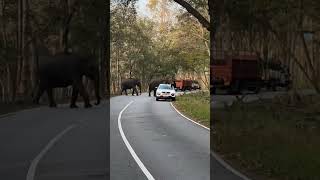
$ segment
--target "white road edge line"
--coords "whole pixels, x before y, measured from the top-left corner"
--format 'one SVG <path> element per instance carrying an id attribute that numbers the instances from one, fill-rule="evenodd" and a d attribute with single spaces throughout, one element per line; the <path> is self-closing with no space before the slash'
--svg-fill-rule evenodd
<path id="1" fill-rule="evenodd" d="M 176 112 L 186 119 L 204 128 L 209 131 L 210 131 L 210 128 L 207 127 L 189 118 L 184 115 L 178 110 L 176 108 L 173 104 L 174 103 L 170 102 L 171 106 L 173 107 Z"/>
<path id="2" fill-rule="evenodd" d="M 221 165 L 234 174 L 244 180 L 252 180 L 250 179 L 243 174 L 233 168 L 227 163 L 218 155 L 213 151 L 210 151 L 210 153 Z M 181 112 L 176 109 L 172 102 L 171 101 L 171 106 L 173 107 L 176 112 L 186 119 L 204 128 L 209 131 L 210 131 L 210 128 L 206 128 L 208 127 L 202 125 L 191 119 L 182 114 Z"/>
<path id="3" fill-rule="evenodd" d="M 244 180 L 251 180 L 248 177 L 238 171 L 233 168 L 223 160 L 220 156 L 215 153 L 216 152 L 211 151 L 210 154 L 223 166 L 237 176 Z"/>
<path id="4" fill-rule="evenodd" d="M 50 141 L 42 150 L 36 157 L 36 158 L 32 160 L 30 167 L 29 167 L 27 175 L 26 180 L 34 180 L 35 175 L 37 166 L 42 157 L 48 152 L 50 148 L 52 148 L 57 141 L 61 138 L 62 138 L 64 134 L 65 134 L 77 126 L 74 124 L 65 129 L 57 135 L 52 139 Z"/>
<path id="5" fill-rule="evenodd" d="M 118 119 L 118 127 L 122 138 L 130 153 L 140 168 L 148 179 L 149 180 L 155 180 L 154 178 L 144 165 L 135 152 L 128 141 L 126 137 L 122 128 L 121 119 L 123 112 L 135 101 L 132 101 L 124 107 L 119 114 Z"/>

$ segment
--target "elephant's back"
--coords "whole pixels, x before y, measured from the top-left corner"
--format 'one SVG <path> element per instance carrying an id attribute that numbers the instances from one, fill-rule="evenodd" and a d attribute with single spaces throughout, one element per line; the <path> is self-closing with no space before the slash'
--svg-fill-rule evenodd
<path id="1" fill-rule="evenodd" d="M 74 77 L 78 75 L 79 75 L 79 58 L 78 60 L 76 56 L 66 55 L 62 55 L 49 56 L 45 56 L 39 57 L 39 75 L 40 79 L 61 82 L 68 84 L 72 79 Z M 55 84 L 61 86 L 63 86 L 55 82 L 52 82 Z"/>
<path id="2" fill-rule="evenodd" d="M 157 79 L 156 80 L 152 80 L 149 84 L 149 86 L 153 87 L 154 86 L 158 86 L 156 85 L 160 84 L 161 80 Z"/>
<path id="3" fill-rule="evenodd" d="M 137 86 L 135 85 L 139 85 L 140 81 L 138 79 L 130 78 L 132 79 L 128 78 L 130 79 L 124 79 L 121 83 L 121 87 L 125 89 L 126 88 L 131 88 Z"/>
<path id="4" fill-rule="evenodd" d="M 60 54 L 53 56 L 40 56 L 39 59 L 39 70 L 42 71 L 52 71 L 50 70 L 56 71 L 60 71 L 61 73 L 65 70 L 69 72 L 73 69 L 77 67 L 80 62 L 80 58 L 74 55 Z"/>
<path id="5" fill-rule="evenodd" d="M 133 82 L 133 80 L 131 79 L 124 79 L 123 81 L 122 79 L 121 85 L 123 86 L 127 86 L 132 84 Z"/>

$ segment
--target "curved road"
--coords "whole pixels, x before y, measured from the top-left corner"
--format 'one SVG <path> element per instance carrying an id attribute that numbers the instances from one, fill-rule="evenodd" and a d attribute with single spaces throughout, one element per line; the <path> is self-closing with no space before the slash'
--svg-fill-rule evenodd
<path id="1" fill-rule="evenodd" d="M 119 96 L 110 99 L 110 108 L 108 103 L 88 109 L 81 108 L 77 109 L 69 109 L 67 105 L 61 105 L 56 109 L 44 107 L 8 114 L 0 117 L 0 179 L 18 180 L 22 179 L 31 180 L 78 180 L 103 179 L 122 180 L 126 179 L 143 180 L 149 179 L 166 180 L 206 180 L 210 179 L 227 180 L 242 180 L 214 158 L 210 157 L 210 132 L 203 128 L 185 119 L 175 111 L 169 102 L 162 101 L 158 102 L 145 94 L 141 96 Z M 110 152 L 110 160 L 108 155 Z"/>
<path id="2" fill-rule="evenodd" d="M 70 109 L 66 106 L 53 109 L 43 107 L 10 114 L 0 118 L 0 179 L 7 180 L 34 180 L 76 180 L 105 179 L 108 177 L 108 171 L 109 161 L 108 157 L 109 149 L 107 145 L 108 141 L 109 113 L 107 104 L 95 107 L 91 109 Z"/>
<path id="3" fill-rule="evenodd" d="M 153 97 L 148 97 L 145 93 L 142 97 L 122 96 L 111 98 L 111 107 L 106 103 L 90 109 L 70 109 L 65 105 L 61 105 L 56 109 L 44 107 L 8 114 L 0 117 L 0 179 L 18 180 L 22 179 L 31 180 L 58 180 L 107 179 L 110 174 L 110 179 L 152 179 L 158 179 L 205 180 L 210 179 L 209 131 L 184 119 L 171 107 L 170 102 L 156 102 Z M 137 159 L 132 156 L 120 133 L 119 122 L 124 136 L 140 161 L 139 165 Z M 149 172 L 152 177 L 147 178 L 145 171 Z M 119 113 L 123 112 L 119 121 Z M 128 107 L 123 111 L 124 106 Z M 141 167 L 141 162 L 145 169 Z M 110 152 L 110 160 L 108 155 Z"/>
<path id="4" fill-rule="evenodd" d="M 118 127 L 118 116 L 121 110 L 128 104 L 132 102 L 123 113 L 121 119 L 122 128 L 125 135 L 137 155 L 154 179 L 165 180 L 210 180 L 210 154 L 209 150 L 210 146 L 209 140 L 210 132 L 203 128 L 186 120 L 171 107 L 170 102 L 161 101 L 157 102 L 153 97 L 149 97 L 144 94 L 138 97 L 134 96 L 120 96 L 111 99 L 111 121 L 110 125 L 111 135 L 111 180 L 136 179 L 148 179 L 136 162 L 128 152 L 128 149 L 124 143 L 119 143 L 122 139 Z"/>

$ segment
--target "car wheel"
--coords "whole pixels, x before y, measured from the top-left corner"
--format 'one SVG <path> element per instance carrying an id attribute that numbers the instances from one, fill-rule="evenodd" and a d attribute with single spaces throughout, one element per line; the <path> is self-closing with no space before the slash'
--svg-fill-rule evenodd
<path id="1" fill-rule="evenodd" d="M 159 101 L 159 98 L 156 98 L 156 101 Z"/>
<path id="2" fill-rule="evenodd" d="M 174 97 L 173 96 L 172 101 L 176 101 L 176 98 Z"/>

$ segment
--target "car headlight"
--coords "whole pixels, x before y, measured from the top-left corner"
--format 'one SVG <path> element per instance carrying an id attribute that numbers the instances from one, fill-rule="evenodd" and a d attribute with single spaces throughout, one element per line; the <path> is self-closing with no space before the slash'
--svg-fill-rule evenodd
<path id="1" fill-rule="evenodd" d="M 174 96 L 176 94 L 172 93 L 171 92 L 171 96 Z"/>

